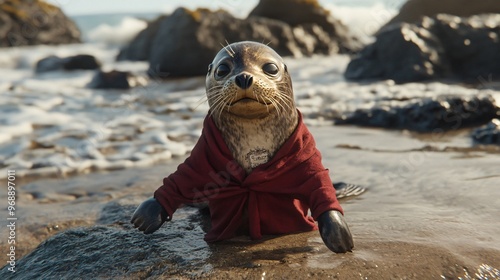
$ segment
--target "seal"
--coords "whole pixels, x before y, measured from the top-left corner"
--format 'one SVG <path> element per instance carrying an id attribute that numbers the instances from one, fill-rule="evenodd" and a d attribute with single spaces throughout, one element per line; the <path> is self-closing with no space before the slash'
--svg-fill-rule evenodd
<path id="1" fill-rule="evenodd" d="M 134 226 L 145 233 L 151 233 L 157 230 L 165 221 L 169 221 L 177 208 L 184 204 L 208 202 L 212 227 L 205 237 L 206 242 L 214 242 L 231 238 L 241 233 L 249 234 L 252 239 L 261 238 L 263 234 L 281 234 L 318 229 L 326 246 L 337 254 L 351 251 L 354 245 L 351 234 L 336 196 L 328 171 L 321 163 L 321 156 L 315 145 L 314 139 L 304 124 L 300 113 L 295 106 L 291 79 L 284 61 L 272 48 L 260 43 L 246 41 L 231 44 L 221 49 L 209 66 L 206 81 L 206 93 L 210 111 L 204 122 L 202 134 L 191 154 L 177 170 L 163 180 L 163 185 L 155 191 L 154 197 L 143 202 L 134 213 L 131 221 Z M 309 209 L 312 217 L 308 215 Z"/>

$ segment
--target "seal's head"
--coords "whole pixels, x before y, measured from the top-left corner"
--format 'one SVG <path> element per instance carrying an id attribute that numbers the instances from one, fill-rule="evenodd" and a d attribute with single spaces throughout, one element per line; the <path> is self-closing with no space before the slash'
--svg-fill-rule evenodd
<path id="1" fill-rule="evenodd" d="M 221 132 L 223 137 L 233 156 L 242 167 L 249 173 L 256 167 L 270 160 L 276 152 L 295 130 L 298 122 L 298 113 L 295 107 L 291 79 L 283 59 L 272 49 L 266 45 L 254 42 L 245 41 L 228 45 L 220 51 L 209 66 L 206 81 L 206 92 L 211 114 L 215 124 Z"/>
<path id="2" fill-rule="evenodd" d="M 224 118 L 226 114 L 245 119 L 258 119 L 267 117 L 273 114 L 280 115 L 295 111 L 292 86 L 290 77 L 282 58 L 272 49 L 266 45 L 255 42 L 245 41 L 231 44 L 221 49 L 209 66 L 206 81 L 207 96 L 211 112 L 217 119 Z"/>

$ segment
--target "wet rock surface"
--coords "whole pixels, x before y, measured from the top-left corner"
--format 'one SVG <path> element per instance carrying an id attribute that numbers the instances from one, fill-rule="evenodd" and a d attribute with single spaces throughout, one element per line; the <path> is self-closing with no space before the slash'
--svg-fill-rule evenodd
<path id="1" fill-rule="evenodd" d="M 468 127 L 481 125 L 486 123 L 499 115 L 500 110 L 495 101 L 491 96 L 474 96 L 470 97 L 446 96 L 441 96 L 434 98 L 429 98 L 420 100 L 401 107 L 393 106 L 375 107 L 368 109 L 359 109 L 344 119 L 338 120 L 336 124 L 351 124 L 363 126 L 388 128 L 393 129 L 404 129 L 421 132 L 440 132 Z"/>
<path id="2" fill-rule="evenodd" d="M 94 70 L 100 68 L 101 63 L 97 60 L 93 55 L 82 54 L 78 55 L 61 58 L 57 56 L 52 55 L 42 59 L 38 61 L 35 67 L 35 73 L 41 73 L 60 70 L 64 70 L 68 71 L 75 70 Z"/>
<path id="3" fill-rule="evenodd" d="M 191 277 L 202 274 L 205 268 L 203 263 L 210 255 L 207 244 L 203 240 L 203 232 L 200 227 L 189 222 L 189 218 L 182 221 L 182 216 L 197 215 L 196 209 L 183 209 L 177 214 L 181 219 L 170 223 L 154 234 L 145 235 L 133 229 L 129 222 L 130 217 L 135 209 L 135 205 L 122 205 L 117 202 L 111 202 L 103 208 L 101 217 L 99 217 L 95 226 L 89 227 L 78 227 L 64 231 L 53 236 L 42 242 L 39 246 L 17 263 L 18 267 L 23 267 L 15 275 L 24 279 L 36 279 L 42 275 L 47 279 L 66 279 L 76 277 L 85 279 L 106 278 L 146 278 L 161 275 L 165 277 L 172 275 Z M 9 279 L 10 273 L 5 267 L 0 272 L 1 279 Z"/>
<path id="4" fill-rule="evenodd" d="M 472 133 L 472 137 L 475 142 L 479 144 L 491 144 L 500 145 L 500 119 L 495 119 L 483 126 L 474 130 Z"/>
<path id="5" fill-rule="evenodd" d="M 359 43 L 348 34 L 347 28 L 337 20 L 332 19 L 324 9 L 316 8 L 322 16 L 314 12 L 306 13 L 308 17 L 303 24 L 294 23 L 293 25 L 279 19 L 267 18 L 257 12 L 245 19 L 236 18 L 224 10 L 211 11 L 206 9 L 198 9 L 194 11 L 183 8 L 179 8 L 170 15 L 162 17 L 150 23 L 147 29 L 143 31 L 125 48 L 118 55 L 118 60 L 148 60 L 150 64 L 149 74 L 154 77 L 162 78 L 169 77 L 205 75 L 208 65 L 216 54 L 226 42 L 234 42 L 248 40 L 267 43 L 282 56 L 308 56 L 316 53 L 327 54 L 350 51 L 359 47 Z"/>
<path id="6" fill-rule="evenodd" d="M 17 0 L 8 0 L 0 2 L 0 47 L 8 47 L 29 45 L 50 44 L 59 44 L 80 43 L 80 31 L 74 22 L 66 16 L 59 8 L 40 0 L 21 1 Z"/>
<path id="7" fill-rule="evenodd" d="M 441 13 L 465 17 L 481 14 L 494 13 L 500 13 L 500 3 L 495 0 L 478 0 L 474 1 L 462 0 L 443 0 L 439 1 L 429 0 L 409 0 L 401 7 L 399 13 L 381 28 L 382 29 L 393 24 L 401 23 L 402 22 L 411 23 L 419 21 L 423 16 L 433 16 Z"/>
<path id="8" fill-rule="evenodd" d="M 464 18 L 442 14 L 432 17 L 426 17 L 413 24 L 404 23 L 400 25 L 392 25 L 378 33 L 374 43 L 364 48 L 349 64 L 344 74 L 346 78 L 353 80 L 382 79 L 391 79 L 398 83 L 436 79 L 458 79 L 465 82 L 478 83 L 488 79 L 500 79 L 500 65 L 495 62 L 500 60 L 500 14 L 481 15 Z"/>

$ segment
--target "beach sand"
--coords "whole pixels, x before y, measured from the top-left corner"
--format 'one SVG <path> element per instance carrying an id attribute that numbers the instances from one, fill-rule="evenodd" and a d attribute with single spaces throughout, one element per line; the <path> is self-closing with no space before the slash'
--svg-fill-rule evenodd
<path id="1" fill-rule="evenodd" d="M 180 237 L 174 244 L 157 250 L 177 254 L 180 258 L 165 260 L 165 266 L 148 267 L 125 275 L 129 277 L 148 278 L 174 277 L 181 280 L 200 277 L 212 279 L 327 279 L 474 279 L 500 279 L 500 232 L 498 228 L 500 221 L 500 178 L 498 148 L 471 147 L 466 130 L 448 134 L 413 135 L 407 132 L 337 126 L 309 126 L 323 157 L 324 165 L 329 168 L 334 181 L 343 181 L 363 185 L 369 189 L 361 196 L 341 201 L 347 221 L 353 234 L 355 245 L 354 251 L 346 254 L 333 254 L 324 245 L 317 231 L 276 237 L 267 237 L 262 240 L 252 241 L 244 237 L 209 245 L 203 241 L 202 221 L 196 209 L 188 208 L 179 210 L 172 222 L 164 224 L 158 232 L 190 233 Z M 174 171 L 184 157 L 178 157 L 148 168 L 140 168 L 59 178 L 18 179 L 17 259 L 29 253 L 48 237 L 72 228 L 87 227 L 97 224 L 106 227 L 121 227 L 126 231 L 135 231 L 127 223 L 134 208 L 160 185 L 163 177 Z M 118 221 L 102 220 L 107 208 L 114 201 L 126 206 Z M 7 237 L 6 222 L 2 221 L 0 236 Z M 1 252 L 7 251 L 6 237 L 0 240 Z M 22 259 L 18 264 L 16 276 L 23 276 Z M 2 253 L 0 261 L 6 263 L 7 255 Z M 6 201 L 6 193 L 2 191 L 0 200 Z M 138 231 L 135 238 L 143 238 Z"/>

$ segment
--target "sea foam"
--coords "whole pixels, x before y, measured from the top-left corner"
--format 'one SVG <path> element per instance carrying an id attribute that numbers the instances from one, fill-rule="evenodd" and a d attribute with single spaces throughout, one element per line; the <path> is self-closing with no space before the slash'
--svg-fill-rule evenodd
<path id="1" fill-rule="evenodd" d="M 87 36 L 90 42 L 96 42 L 109 44 L 116 45 L 124 45 L 129 42 L 142 30 L 146 28 L 148 22 L 132 17 L 124 17 L 118 25 L 101 24 L 97 27 L 89 32 Z"/>

